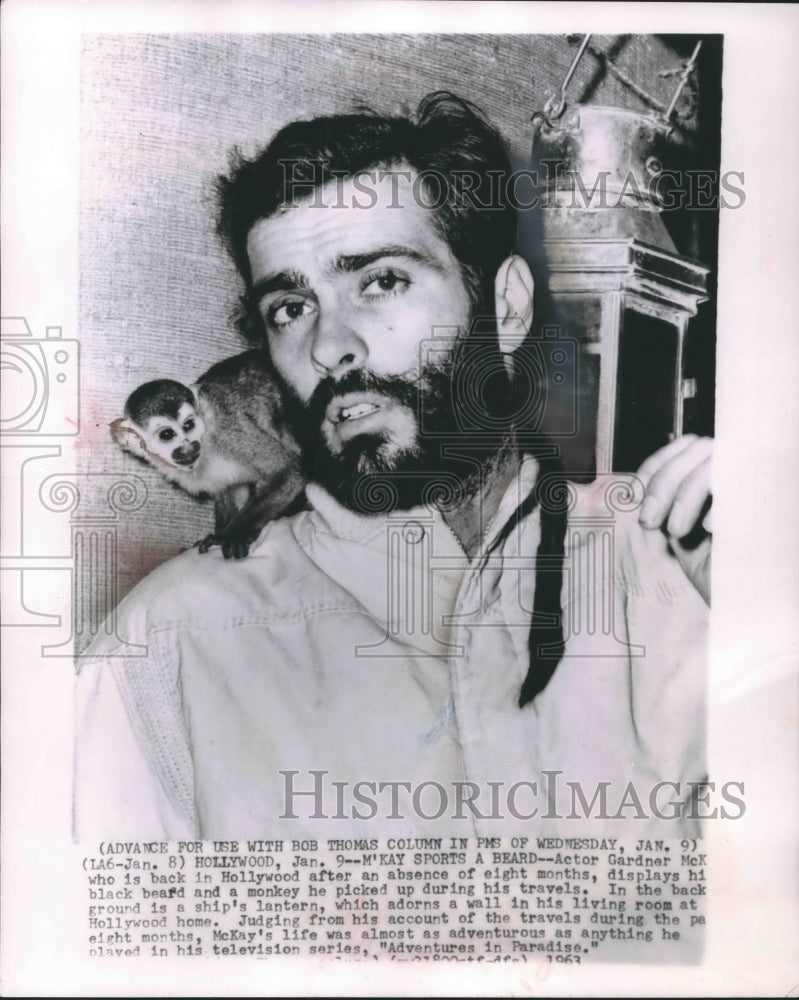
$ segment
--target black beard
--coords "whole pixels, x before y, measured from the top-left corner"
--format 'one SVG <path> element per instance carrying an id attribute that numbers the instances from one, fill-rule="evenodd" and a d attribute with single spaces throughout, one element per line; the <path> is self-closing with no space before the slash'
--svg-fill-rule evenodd
<path id="1" fill-rule="evenodd" d="M 339 381 L 328 377 L 319 383 L 305 405 L 291 388 L 284 385 L 285 417 L 302 448 L 307 478 L 321 486 L 344 506 L 359 513 L 381 513 L 427 505 L 450 511 L 477 494 L 490 467 L 507 452 L 512 436 L 513 395 L 497 349 L 494 362 L 481 370 L 487 374 L 476 387 L 464 377 L 461 350 L 447 367 L 425 367 L 417 381 L 395 376 L 381 377 L 361 369 L 349 371 Z M 345 442 L 338 453 L 331 451 L 320 430 L 328 406 L 335 397 L 353 392 L 378 393 L 400 404 L 414 416 L 417 429 L 414 444 L 399 450 L 386 433 L 362 433 Z"/>

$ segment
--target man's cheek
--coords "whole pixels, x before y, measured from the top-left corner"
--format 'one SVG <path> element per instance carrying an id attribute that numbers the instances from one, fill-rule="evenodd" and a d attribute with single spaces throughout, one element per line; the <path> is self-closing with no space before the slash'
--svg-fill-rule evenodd
<path id="1" fill-rule="evenodd" d="M 301 366 L 297 357 L 293 354 L 280 349 L 276 350 L 270 349 L 271 360 L 284 383 L 290 388 L 303 403 L 307 403 L 320 379 L 313 372 L 309 365 Z"/>

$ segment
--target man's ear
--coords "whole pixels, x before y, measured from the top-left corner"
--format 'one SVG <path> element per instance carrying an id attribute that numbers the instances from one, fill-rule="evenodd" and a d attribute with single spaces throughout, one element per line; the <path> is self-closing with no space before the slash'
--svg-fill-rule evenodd
<path id="1" fill-rule="evenodd" d="M 125 450 L 139 457 L 148 458 L 149 454 L 146 444 L 138 429 L 123 418 L 118 418 L 110 424 L 111 435 L 114 441 Z"/>
<path id="2" fill-rule="evenodd" d="M 523 258 L 517 255 L 512 255 L 505 260 L 498 269 L 495 280 L 495 303 L 498 341 L 501 354 L 512 355 L 521 344 L 531 329 L 533 318 L 533 302 L 534 282 L 529 266 Z"/>

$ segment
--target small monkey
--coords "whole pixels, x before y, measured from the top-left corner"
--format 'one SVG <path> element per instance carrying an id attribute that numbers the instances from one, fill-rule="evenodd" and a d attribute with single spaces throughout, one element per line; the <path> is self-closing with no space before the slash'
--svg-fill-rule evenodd
<path id="1" fill-rule="evenodd" d="M 174 380 L 156 380 L 137 387 L 125 403 L 125 416 L 111 423 L 112 438 L 124 449 L 154 466 L 168 479 L 192 495 L 215 498 L 215 532 L 198 543 L 201 553 L 219 544 L 225 558 L 243 558 L 267 521 L 304 508 L 300 448 L 284 423 L 276 377 L 265 351 L 251 350 L 214 364 L 191 388 Z"/>

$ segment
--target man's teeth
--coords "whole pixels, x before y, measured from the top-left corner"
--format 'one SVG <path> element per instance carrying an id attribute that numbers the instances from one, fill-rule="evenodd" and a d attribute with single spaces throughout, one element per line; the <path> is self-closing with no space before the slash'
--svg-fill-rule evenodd
<path id="1" fill-rule="evenodd" d="M 340 419 L 344 420 L 361 417 L 378 409 L 377 405 L 366 403 L 360 403 L 352 406 L 343 408 L 340 412 Z"/>

